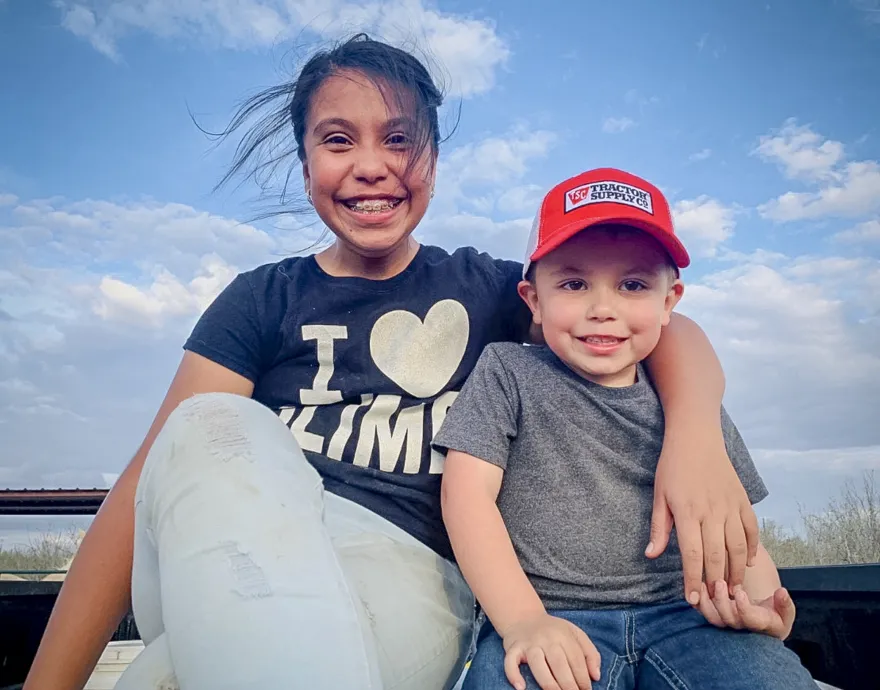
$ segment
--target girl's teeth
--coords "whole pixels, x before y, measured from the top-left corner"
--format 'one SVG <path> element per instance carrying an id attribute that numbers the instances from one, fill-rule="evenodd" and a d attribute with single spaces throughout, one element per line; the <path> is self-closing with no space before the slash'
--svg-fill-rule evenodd
<path id="1" fill-rule="evenodd" d="M 363 200 L 349 205 L 351 209 L 362 212 L 383 212 L 392 209 L 397 205 L 397 201 L 392 202 L 387 200 Z"/>
<path id="2" fill-rule="evenodd" d="M 587 337 L 585 340 L 590 343 L 597 344 L 613 344 L 619 342 L 620 339 L 616 338 Z"/>

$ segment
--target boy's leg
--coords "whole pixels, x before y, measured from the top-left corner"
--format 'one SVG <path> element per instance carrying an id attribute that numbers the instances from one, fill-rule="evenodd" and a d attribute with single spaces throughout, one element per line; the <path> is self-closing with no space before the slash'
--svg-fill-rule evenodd
<path id="1" fill-rule="evenodd" d="M 785 647 L 782 641 L 759 633 L 718 628 L 709 624 L 701 614 L 685 603 L 671 607 L 651 607 L 662 611 L 662 616 L 647 611 L 638 627 L 642 643 L 646 643 L 637 678 L 639 690 L 696 690 L 704 688 L 723 688 L 731 690 L 816 690 L 817 686 L 796 655 Z"/>
<path id="2" fill-rule="evenodd" d="M 635 687 L 635 657 L 627 655 L 625 646 L 626 634 L 626 623 L 623 614 L 618 611 L 550 611 L 552 615 L 571 621 L 587 634 L 601 655 L 601 676 L 599 681 L 592 684 L 592 690 L 627 690 Z M 487 621 L 480 631 L 475 656 L 465 677 L 462 690 L 511 690 L 512 686 L 507 679 L 504 669 L 505 654 L 502 639 Z M 522 664 L 520 670 L 527 684 L 527 690 L 541 690 L 527 664 Z"/>

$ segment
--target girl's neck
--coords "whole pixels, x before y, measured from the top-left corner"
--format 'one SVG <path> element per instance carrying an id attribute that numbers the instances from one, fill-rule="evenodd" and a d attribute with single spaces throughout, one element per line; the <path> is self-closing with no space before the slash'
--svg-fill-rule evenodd
<path id="1" fill-rule="evenodd" d="M 326 273 L 335 277 L 357 277 L 375 280 L 389 279 L 404 271 L 418 252 L 419 244 L 413 237 L 409 236 L 388 253 L 381 256 L 365 256 L 354 251 L 344 243 L 337 240 L 329 247 L 315 256 L 318 265 Z"/>

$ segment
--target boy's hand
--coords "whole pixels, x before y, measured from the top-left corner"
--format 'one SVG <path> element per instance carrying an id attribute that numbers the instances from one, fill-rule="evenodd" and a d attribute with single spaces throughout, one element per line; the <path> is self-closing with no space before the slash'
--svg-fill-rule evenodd
<path id="1" fill-rule="evenodd" d="M 576 626 L 565 620 L 545 613 L 509 626 L 502 635 L 505 652 L 504 669 L 509 682 L 518 690 L 526 690 L 526 682 L 520 671 L 520 664 L 527 663 L 542 690 L 591 690 L 591 680 L 599 681 L 600 677 L 600 654 L 586 634 Z"/>
<path id="2" fill-rule="evenodd" d="M 655 476 L 654 498 L 650 542 L 645 553 L 650 558 L 656 558 L 666 549 L 673 524 L 676 529 L 683 565 L 686 600 L 697 607 L 705 569 L 705 579 L 713 590 L 716 582 L 727 577 L 727 592 L 732 595 L 735 587 L 743 583 L 746 565 L 754 562 L 759 542 L 757 517 L 747 495 L 728 457 L 720 434 L 712 434 L 702 442 L 679 446 L 670 440 L 664 442 Z"/>
<path id="3" fill-rule="evenodd" d="M 745 629 L 765 634 L 785 640 L 790 633 L 795 619 L 795 606 L 786 589 L 779 587 L 773 595 L 762 601 L 753 602 L 742 587 L 737 587 L 734 598 L 730 597 L 723 582 L 716 583 L 714 598 L 710 595 L 704 582 L 702 589 L 699 610 L 713 626 Z"/>

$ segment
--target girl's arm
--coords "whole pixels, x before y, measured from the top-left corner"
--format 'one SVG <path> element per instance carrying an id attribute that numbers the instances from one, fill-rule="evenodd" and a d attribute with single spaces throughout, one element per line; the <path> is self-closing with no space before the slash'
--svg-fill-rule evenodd
<path id="1" fill-rule="evenodd" d="M 655 494 L 650 541 L 645 555 L 657 558 L 665 549 L 674 522 L 683 560 L 686 598 L 694 605 L 699 601 L 704 566 L 707 584 L 723 580 L 726 566 L 729 574 L 727 581 L 730 589 L 743 582 L 746 565 L 755 559 L 758 543 L 758 525 L 751 503 L 727 455 L 721 427 L 721 404 L 724 391 L 724 375 L 718 359 L 707 337 L 697 324 L 680 314 L 673 313 L 669 325 L 665 327 L 659 343 L 646 362 L 662 404 L 665 417 L 665 437 L 655 479 Z"/>
<path id="2" fill-rule="evenodd" d="M 251 397 L 254 385 L 248 379 L 197 354 L 186 352 L 163 402 L 143 443 L 108 495 L 85 536 L 65 579 L 23 690 L 82 690 L 107 643 L 131 604 L 131 584 L 134 526 L 134 496 L 140 473 L 149 450 L 170 413 L 184 400 L 196 394 L 210 392 L 227 392 Z"/>

